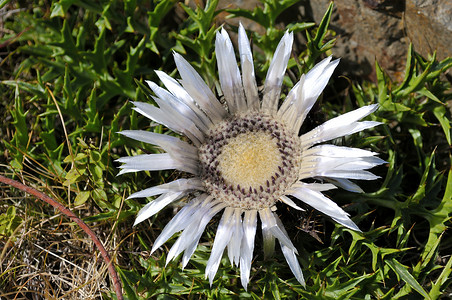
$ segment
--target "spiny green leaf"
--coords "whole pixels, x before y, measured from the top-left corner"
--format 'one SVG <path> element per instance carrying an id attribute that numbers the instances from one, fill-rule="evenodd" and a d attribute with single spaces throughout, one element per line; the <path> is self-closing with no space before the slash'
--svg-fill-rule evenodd
<path id="1" fill-rule="evenodd" d="M 446 114 L 447 112 L 445 106 L 441 105 L 442 106 L 437 106 L 433 109 L 433 113 L 440 123 L 446 137 L 447 141 L 449 145 L 452 145 L 451 132 L 451 121 L 447 115 Z"/>
<path id="2" fill-rule="evenodd" d="M 422 295 L 426 299 L 431 299 L 430 295 L 426 293 L 426 292 L 419 283 L 408 270 L 407 267 L 398 262 L 397 260 L 393 258 L 394 259 L 388 260 L 386 262 L 397 275 L 399 277 L 412 288 Z"/>
<path id="3" fill-rule="evenodd" d="M 442 61 L 438 63 L 434 63 L 430 73 L 427 76 L 427 81 L 430 81 L 436 78 L 441 75 L 441 74 L 446 72 L 449 68 L 452 68 L 452 57 L 447 57 L 449 58 L 446 58 Z"/>
<path id="4" fill-rule="evenodd" d="M 50 18 L 59 17 L 64 18 L 65 13 L 66 13 L 70 6 L 79 1 L 76 0 L 61 0 L 53 3 L 53 6 Z"/>
<path id="5" fill-rule="evenodd" d="M 448 261 L 446 265 L 444 267 L 440 275 L 437 279 L 433 284 L 429 294 L 431 298 L 436 299 L 440 297 L 443 293 L 439 291 L 442 287 L 443 289 L 447 288 L 443 286 L 450 277 L 449 276 L 452 271 L 452 256 L 450 256 Z"/>
<path id="6" fill-rule="evenodd" d="M 388 77 L 381 68 L 378 63 L 376 59 L 375 61 L 375 66 L 377 78 L 378 88 L 378 101 L 382 106 L 384 102 L 385 103 L 388 97 L 387 91 L 388 89 L 389 79 Z"/>
<path id="7" fill-rule="evenodd" d="M 205 36 L 207 32 L 211 25 L 216 8 L 218 4 L 218 0 L 211 0 L 207 1 L 204 9 L 197 7 L 195 11 L 191 8 L 181 3 L 181 6 L 184 10 L 189 16 L 198 26 L 199 31 L 201 36 Z"/>
<path id="8" fill-rule="evenodd" d="M 316 49 L 321 49 L 323 41 L 327 32 L 331 17 L 334 5 L 334 4 L 335 3 L 331 2 L 320 23 L 318 27 L 317 32 L 313 40 L 313 44 L 318 48 Z"/>
<path id="9" fill-rule="evenodd" d="M 405 74 L 403 82 L 400 85 L 393 93 L 397 93 L 401 90 L 406 88 L 414 75 L 415 69 L 415 65 L 414 50 L 412 44 L 410 43 L 407 55 L 405 70 Z"/>
<path id="10" fill-rule="evenodd" d="M 106 43 L 106 30 L 107 29 L 103 28 L 95 39 L 94 49 L 91 51 L 86 51 L 81 53 L 85 59 L 91 63 L 93 68 L 96 73 L 101 74 L 105 73 L 107 69 L 107 62 L 110 58 L 112 54 L 110 50 L 107 50 L 105 45 Z"/>
<path id="11" fill-rule="evenodd" d="M 306 31 L 308 54 L 306 61 L 306 66 L 308 71 L 313 68 L 318 57 L 323 53 L 327 51 L 332 47 L 336 40 L 331 40 L 324 44 L 324 39 L 327 33 L 329 24 L 331 17 L 334 4 L 335 3 L 331 2 L 320 23 L 315 34 L 314 38 L 312 38 L 310 33 Z"/>
<path id="12" fill-rule="evenodd" d="M 451 219 L 450 214 L 452 210 L 452 169 L 450 169 L 448 174 L 447 181 L 445 184 L 445 190 L 444 195 L 440 204 L 434 209 L 429 211 L 422 214 L 429 222 L 430 226 L 430 230 L 429 237 L 422 254 L 422 260 L 425 261 L 431 252 L 440 236 L 447 228 L 446 223 Z"/>
<path id="13" fill-rule="evenodd" d="M 445 104 L 440 101 L 442 100 L 439 100 L 437 96 L 436 96 L 430 91 L 426 88 L 425 87 L 421 89 L 416 92 L 436 102 L 441 105 L 443 105 Z"/>
<path id="14" fill-rule="evenodd" d="M 315 23 L 311 22 L 305 22 L 301 23 L 289 24 L 286 29 L 292 32 L 297 32 L 306 30 L 315 26 Z"/>
<path id="15" fill-rule="evenodd" d="M 3 84 L 16 87 L 21 90 L 24 90 L 33 94 L 41 98 L 45 98 L 45 91 L 40 85 L 36 84 L 32 84 L 27 82 L 10 80 L 6 80 L 1 82 Z"/>
<path id="16" fill-rule="evenodd" d="M 56 41 L 49 44 L 52 45 L 60 47 L 67 56 L 68 57 L 74 62 L 79 62 L 81 58 L 80 58 L 76 44 L 72 35 L 70 26 L 66 19 L 65 18 L 60 34 L 61 34 L 60 39 L 60 41 Z"/>

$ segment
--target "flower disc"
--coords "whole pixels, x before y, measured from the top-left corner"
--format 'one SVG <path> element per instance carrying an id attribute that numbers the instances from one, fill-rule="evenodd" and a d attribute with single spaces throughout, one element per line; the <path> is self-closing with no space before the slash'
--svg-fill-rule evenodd
<path id="1" fill-rule="evenodd" d="M 250 113 L 250 114 L 233 118 L 222 122 L 210 130 L 209 137 L 199 150 L 200 159 L 205 187 L 216 197 L 232 207 L 246 209 L 261 209 L 271 207 L 297 179 L 299 168 L 300 154 L 295 149 L 300 149 L 297 137 L 289 132 L 282 123 L 267 115 L 260 113 Z"/>

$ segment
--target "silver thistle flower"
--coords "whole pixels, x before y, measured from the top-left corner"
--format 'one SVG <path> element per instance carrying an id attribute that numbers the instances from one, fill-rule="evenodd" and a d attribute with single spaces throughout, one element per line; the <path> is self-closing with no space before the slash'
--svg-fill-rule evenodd
<path id="1" fill-rule="evenodd" d="M 129 198 L 160 196 L 143 207 L 136 218 L 135 225 L 157 213 L 166 206 L 191 193 L 193 197 L 169 222 L 155 242 L 152 251 L 158 248 L 177 232 L 182 232 L 168 254 L 167 263 L 183 252 L 182 263 L 184 268 L 193 254 L 206 226 L 213 216 L 223 210 L 205 273 L 212 284 L 226 246 L 230 262 L 240 268 L 242 286 L 246 289 L 249 281 L 258 214 L 262 224 L 264 254 L 271 255 L 277 238 L 289 266 L 298 281 L 305 284 L 301 269 L 296 256 L 297 252 L 275 211 L 275 203 L 280 201 L 296 209 L 302 210 L 292 199 L 301 200 L 344 226 L 359 231 L 358 227 L 340 207 L 320 192 L 339 187 L 355 192 L 363 191 L 349 179 L 372 180 L 378 177 L 366 170 L 385 162 L 369 151 L 320 143 L 371 128 L 380 123 L 369 121 L 358 121 L 378 109 L 376 105 L 369 105 L 335 118 L 300 136 L 300 128 L 308 113 L 325 87 L 339 61 L 327 57 L 301 78 L 288 94 L 283 103 L 279 107 L 280 91 L 293 43 L 293 34 L 287 32 L 278 45 L 266 76 L 262 102 L 259 98 L 250 45 L 244 29 L 240 24 L 238 38 L 241 72 L 238 68 L 231 40 L 224 29 L 217 33 L 215 45 L 220 82 L 226 105 L 220 102 L 189 63 L 176 52 L 174 58 L 182 80 L 177 81 L 160 71 L 156 71 L 167 90 L 152 82 L 146 82 L 156 95 L 155 100 L 159 107 L 144 102 L 134 102 L 135 110 L 146 117 L 188 138 L 190 143 L 172 136 L 137 130 L 122 131 L 124 136 L 161 147 L 167 153 L 131 156 L 118 159 L 122 164 L 120 174 L 131 172 L 175 169 L 188 173 L 192 177 L 179 179 L 132 194 Z M 302 181 L 309 178 L 319 179 L 317 183 L 307 183 Z"/>

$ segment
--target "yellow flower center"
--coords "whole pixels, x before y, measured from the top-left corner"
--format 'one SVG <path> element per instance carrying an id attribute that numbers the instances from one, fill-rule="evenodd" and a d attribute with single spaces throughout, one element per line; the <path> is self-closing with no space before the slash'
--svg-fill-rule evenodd
<path id="1" fill-rule="evenodd" d="M 218 169 L 221 173 L 226 183 L 235 186 L 239 185 L 245 187 L 259 188 L 259 186 L 265 186 L 267 180 L 278 171 L 278 166 L 281 165 L 281 156 L 275 141 L 267 133 L 261 132 L 251 132 L 246 134 L 241 134 L 229 140 L 227 145 L 223 147 L 221 154 L 218 157 L 219 165 Z"/>

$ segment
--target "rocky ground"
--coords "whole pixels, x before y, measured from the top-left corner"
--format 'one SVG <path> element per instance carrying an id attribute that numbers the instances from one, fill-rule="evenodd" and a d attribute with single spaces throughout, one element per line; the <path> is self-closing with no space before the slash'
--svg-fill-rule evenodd
<path id="1" fill-rule="evenodd" d="M 404 74 L 406 54 L 410 43 L 412 43 L 415 51 L 425 57 L 437 50 L 437 60 L 452 56 L 452 1 L 448 0 L 336 0 L 330 27 L 337 35 L 337 43 L 333 50 L 335 56 L 342 58 L 341 71 L 352 77 L 362 77 L 366 79 L 375 80 L 375 59 L 377 59 L 381 67 L 388 72 L 392 79 L 398 81 L 402 79 Z M 291 22 L 311 21 L 320 22 L 331 0 L 306 0 L 301 2 L 288 14 L 284 14 L 280 18 L 286 25 L 289 18 Z M 234 8 L 239 7 L 249 9 L 263 4 L 256 0 L 247 1 L 239 0 L 231 1 L 221 0 L 218 8 Z M 235 25 L 237 19 L 227 19 L 227 12 L 218 16 L 218 23 L 229 22 Z M 250 30 L 262 31 L 258 25 L 252 23 L 245 27 Z M 190 1 L 193 6 L 200 1 Z"/>

